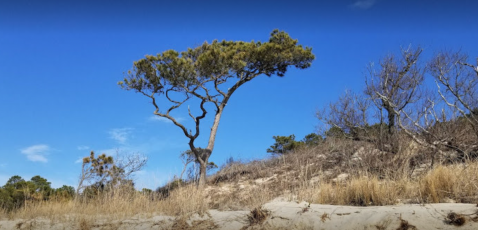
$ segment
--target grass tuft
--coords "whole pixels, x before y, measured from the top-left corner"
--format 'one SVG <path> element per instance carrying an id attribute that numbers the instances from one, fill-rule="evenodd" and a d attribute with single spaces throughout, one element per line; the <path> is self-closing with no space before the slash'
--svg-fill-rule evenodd
<path id="1" fill-rule="evenodd" d="M 264 222 L 270 214 L 270 211 L 267 210 L 261 207 L 257 207 L 253 209 L 248 216 L 248 218 L 250 226 L 260 224 Z"/>
<path id="2" fill-rule="evenodd" d="M 466 222 L 466 220 L 464 216 L 460 214 L 458 214 L 454 212 L 450 212 L 447 216 L 446 218 L 446 222 L 449 224 L 457 226 L 461 226 L 465 224 Z"/>
<path id="3" fill-rule="evenodd" d="M 399 230 L 415 230 L 417 229 L 416 226 L 409 224 L 409 222 L 401 218 L 401 215 L 400 217 L 400 224 L 398 228 L 396 229 Z"/>

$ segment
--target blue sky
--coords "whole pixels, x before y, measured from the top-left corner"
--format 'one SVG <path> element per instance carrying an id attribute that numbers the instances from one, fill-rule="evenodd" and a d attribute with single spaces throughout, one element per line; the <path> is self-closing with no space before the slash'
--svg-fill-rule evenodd
<path id="1" fill-rule="evenodd" d="M 376 61 L 391 52 L 397 53 L 401 46 L 423 46 L 423 61 L 442 49 L 460 49 L 474 57 L 478 57 L 478 13 L 478 2 L 473 0 L 416 0 L 258 1 L 33 1 L 18 0 L 14 1 L 0 1 L 0 161 L 0 186 L 12 176 L 19 175 L 26 179 L 39 175 L 48 179 L 54 187 L 77 184 L 81 166 L 77 160 L 89 155 L 91 149 L 98 153 L 113 153 L 117 150 L 124 153 L 142 153 L 149 157 L 148 166 L 137 175 L 137 187 L 155 188 L 181 172 L 182 165 L 178 155 L 188 148 L 187 139 L 173 123 L 153 117 L 154 108 L 144 96 L 120 89 L 117 84 L 136 61 L 148 54 L 156 54 L 169 49 L 181 51 L 215 39 L 222 40 L 266 41 L 271 31 L 276 28 L 287 32 L 301 44 L 312 47 L 316 58 L 311 68 L 299 71 L 291 69 L 283 78 L 261 76 L 246 84 L 234 94 L 224 112 L 217 135 L 215 148 L 210 160 L 220 164 L 230 157 L 238 159 L 259 159 L 269 156 L 265 151 L 273 142 L 272 136 L 295 134 L 298 139 L 315 130 L 319 123 L 314 114 L 317 109 L 334 100 L 347 89 L 360 92 L 364 84 L 364 72 L 368 63 Z M 198 146 L 206 146 L 209 127 L 205 125 Z M 175 116 L 190 125 L 187 114 L 179 111 Z"/>

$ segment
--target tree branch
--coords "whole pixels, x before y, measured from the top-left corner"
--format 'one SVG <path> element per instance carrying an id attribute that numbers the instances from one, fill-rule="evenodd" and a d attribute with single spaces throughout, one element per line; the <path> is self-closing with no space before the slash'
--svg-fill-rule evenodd
<path id="1" fill-rule="evenodd" d="M 182 130 L 186 137 L 191 138 L 191 136 L 192 135 L 188 134 L 187 130 L 184 125 L 183 125 L 176 121 L 176 119 L 175 119 L 169 115 L 169 111 L 170 112 L 174 109 L 179 107 L 182 103 L 184 103 L 187 99 L 178 105 L 171 107 L 166 114 L 160 113 L 159 111 L 159 107 L 156 102 L 156 100 L 154 96 L 154 93 L 150 95 L 148 95 L 143 92 L 142 92 L 144 95 L 152 99 L 152 104 L 154 105 L 155 109 L 154 114 L 158 116 L 166 118 L 170 120 L 177 126 Z"/>

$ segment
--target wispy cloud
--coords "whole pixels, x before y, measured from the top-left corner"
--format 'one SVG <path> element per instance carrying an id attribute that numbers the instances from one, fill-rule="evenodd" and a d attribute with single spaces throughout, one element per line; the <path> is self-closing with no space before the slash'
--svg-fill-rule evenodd
<path id="1" fill-rule="evenodd" d="M 170 120 L 166 118 L 154 115 L 153 115 L 148 119 L 151 121 L 157 121 L 167 123 L 172 123 L 170 124 L 174 123 Z M 180 117 L 176 117 L 178 118 L 175 118 L 177 122 L 181 122 L 185 120 L 184 119 Z"/>
<path id="2" fill-rule="evenodd" d="M 120 128 L 116 129 L 113 129 L 109 131 L 110 137 L 116 141 L 121 144 L 125 144 L 129 137 L 133 129 L 131 128 Z"/>
<path id="3" fill-rule="evenodd" d="M 81 151 L 84 150 L 88 150 L 91 148 L 89 146 L 81 145 L 76 148 Z"/>
<path id="4" fill-rule="evenodd" d="M 361 9 L 365 10 L 370 8 L 374 6 L 376 4 L 377 0 L 359 0 L 353 3 L 354 4 L 349 5 L 349 7 L 357 9 Z"/>
<path id="5" fill-rule="evenodd" d="M 119 152 L 120 151 L 119 148 L 112 148 L 108 149 L 103 149 L 98 151 L 96 155 L 105 154 L 109 156 L 113 156 Z M 128 151 L 129 149 L 129 147 L 122 147 L 122 149 Z M 96 154 L 96 151 L 95 152 Z"/>
<path id="6" fill-rule="evenodd" d="M 35 145 L 22 149 L 21 152 L 22 154 L 26 155 L 28 160 L 35 162 L 48 162 L 48 159 L 46 158 L 46 154 L 47 156 L 51 150 L 51 148 L 47 145 L 42 144 L 40 145 Z"/>
<path id="7" fill-rule="evenodd" d="M 139 170 L 141 171 L 137 171 L 132 174 L 135 176 L 142 176 L 147 175 L 147 171 L 145 170 Z"/>
<path id="8" fill-rule="evenodd" d="M 73 163 L 78 164 L 79 164 L 83 162 L 83 158 L 86 158 L 84 157 L 80 157 Z"/>
<path id="9" fill-rule="evenodd" d="M 73 163 L 77 164 L 82 163 L 82 161 L 83 157 L 80 157 Z"/>

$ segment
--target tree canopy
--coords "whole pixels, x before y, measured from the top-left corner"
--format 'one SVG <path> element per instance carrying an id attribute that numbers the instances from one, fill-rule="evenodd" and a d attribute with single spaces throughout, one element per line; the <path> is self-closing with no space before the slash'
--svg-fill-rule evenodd
<path id="1" fill-rule="evenodd" d="M 170 91 L 183 91 L 195 95 L 197 90 L 205 83 L 212 81 L 218 85 L 223 83 L 229 78 L 238 78 L 244 81 L 250 80 L 258 75 L 263 74 L 270 76 L 275 75 L 283 77 L 289 66 L 293 65 L 297 68 L 304 69 L 310 67 L 311 62 L 314 58 L 311 48 L 304 48 L 300 45 L 286 33 L 274 30 L 269 41 L 264 43 L 259 42 L 227 41 L 214 41 L 210 44 L 206 42 L 200 46 L 180 53 L 174 50 L 168 50 L 155 56 L 149 55 L 134 63 L 133 71 L 129 71 L 126 78 L 119 84 L 125 89 L 133 89 L 139 92 L 146 92 L 162 94 L 166 94 Z"/>

